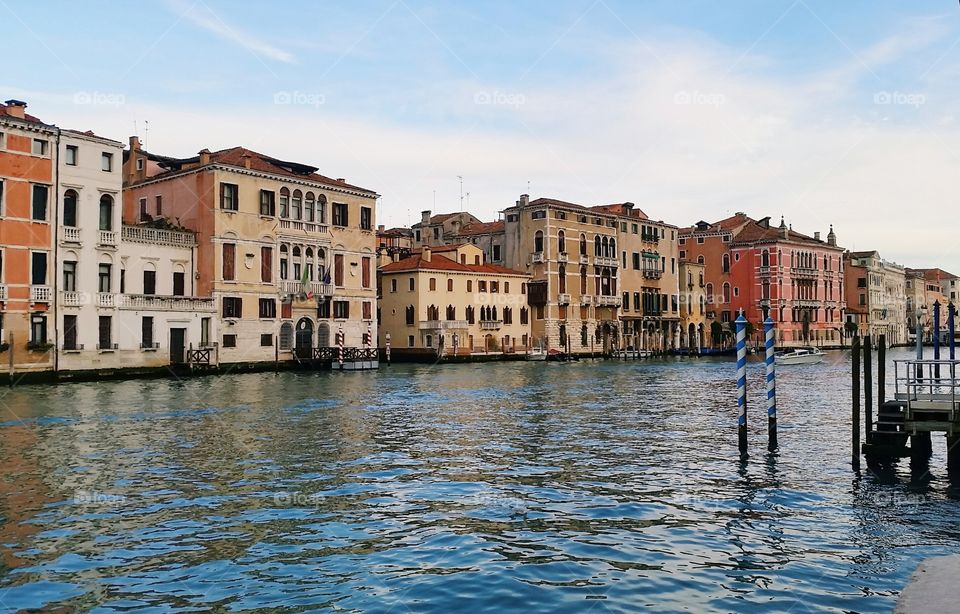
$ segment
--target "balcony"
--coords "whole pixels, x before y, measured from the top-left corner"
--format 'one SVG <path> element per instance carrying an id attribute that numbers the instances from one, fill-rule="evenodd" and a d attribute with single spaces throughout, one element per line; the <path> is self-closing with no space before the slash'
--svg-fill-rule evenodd
<path id="1" fill-rule="evenodd" d="M 428 320 L 426 321 L 420 321 L 418 324 L 418 330 L 451 330 L 464 329 L 468 328 L 468 322 L 465 320 Z"/>
<path id="2" fill-rule="evenodd" d="M 646 279 L 660 279 L 662 276 L 662 272 L 658 269 L 648 269 L 643 271 L 643 277 Z"/>
<path id="3" fill-rule="evenodd" d="M 109 293 L 99 292 L 101 293 L 97 293 L 96 306 L 103 308 L 116 308 L 116 295 Z"/>
<path id="4" fill-rule="evenodd" d="M 122 240 L 126 242 L 143 243 L 181 247 L 192 247 L 196 245 L 196 235 L 191 232 L 178 231 L 152 228 L 143 226 L 122 226 Z"/>
<path id="5" fill-rule="evenodd" d="M 6 284 L 0 284 L 0 302 L 4 302 L 8 300 L 8 293 Z"/>
<path id="6" fill-rule="evenodd" d="M 594 261 L 595 265 L 602 266 L 619 267 L 619 260 L 615 257 L 595 256 Z"/>
<path id="7" fill-rule="evenodd" d="M 794 277 L 800 277 L 815 278 L 818 274 L 818 270 L 813 268 L 803 267 L 792 267 L 791 272 Z"/>
<path id="8" fill-rule="evenodd" d="M 541 263 L 545 263 L 545 256 L 543 252 L 536 252 L 530 255 L 530 260 L 531 264 Z"/>
<path id="9" fill-rule="evenodd" d="M 567 263 L 568 261 L 568 254 L 565 252 L 560 252 L 557 257 L 557 261 L 561 263 Z"/>
<path id="10" fill-rule="evenodd" d="M 98 343 L 96 347 L 98 352 L 112 352 L 118 350 L 118 344 L 108 343 Z"/>
<path id="11" fill-rule="evenodd" d="M 33 285 L 30 289 L 30 300 L 34 303 L 50 303 L 52 293 L 50 286 Z"/>
<path id="12" fill-rule="evenodd" d="M 79 244 L 81 243 L 80 233 L 81 234 L 80 228 L 74 227 L 62 227 L 62 240 L 64 243 Z"/>
<path id="13" fill-rule="evenodd" d="M 325 235 L 329 234 L 329 226 L 325 224 L 312 222 L 306 222 L 297 220 L 281 219 L 279 223 L 280 230 L 292 230 L 311 233 L 314 234 L 321 234 Z"/>
<path id="14" fill-rule="evenodd" d="M 76 353 L 80 352 L 84 350 L 84 344 L 68 343 L 64 343 L 61 350 L 65 353 Z"/>
<path id="15" fill-rule="evenodd" d="M 822 302 L 818 300 L 812 299 L 794 299 L 793 302 L 794 305 L 800 307 L 818 308 L 822 306 Z"/>
<path id="16" fill-rule="evenodd" d="M 571 300 L 571 295 L 568 293 L 559 293 L 557 299 L 558 304 L 562 305 L 566 305 L 570 304 Z"/>
<path id="17" fill-rule="evenodd" d="M 119 295 L 119 307 L 124 310 L 143 311 L 168 311 L 216 313 L 215 299 L 211 298 L 206 298 L 175 296 L 138 295 Z"/>
<path id="18" fill-rule="evenodd" d="M 580 304 L 583 306 L 589 306 L 592 302 L 591 298 L 592 299 L 591 295 L 583 294 L 580 298 Z"/>
<path id="19" fill-rule="evenodd" d="M 585 265 L 589 264 L 589 256 L 586 254 L 581 254 L 579 257 L 579 263 Z"/>
<path id="20" fill-rule="evenodd" d="M 502 320 L 489 320 L 487 321 L 481 321 L 480 326 L 481 330 L 499 330 L 503 324 Z"/>
<path id="21" fill-rule="evenodd" d="M 78 307 L 87 303 L 86 293 L 84 293 L 73 291 L 61 291 L 61 302 L 63 306 L 70 307 Z"/>
<path id="22" fill-rule="evenodd" d="M 597 306 L 619 306 L 622 300 L 620 296 L 606 296 L 602 295 L 597 297 Z"/>
<path id="23" fill-rule="evenodd" d="M 334 284 L 325 284 L 321 282 L 310 281 L 305 285 L 299 281 L 282 280 L 277 283 L 282 294 L 310 294 L 321 297 L 331 297 L 334 293 Z"/>
<path id="24" fill-rule="evenodd" d="M 109 247 L 117 247 L 118 243 L 117 232 L 114 231 L 100 230 L 98 234 L 98 246 Z"/>

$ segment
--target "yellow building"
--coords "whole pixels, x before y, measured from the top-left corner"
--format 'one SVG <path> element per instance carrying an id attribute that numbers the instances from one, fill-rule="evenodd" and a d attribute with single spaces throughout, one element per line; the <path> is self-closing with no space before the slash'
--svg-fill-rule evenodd
<path id="1" fill-rule="evenodd" d="M 706 298 L 704 274 L 705 270 L 705 264 L 682 261 L 679 268 L 680 284 L 680 325 L 681 333 L 679 341 L 679 347 L 698 353 L 703 346 L 706 332 Z"/>
<path id="2" fill-rule="evenodd" d="M 383 340 L 389 333 L 393 352 L 397 355 L 429 355 L 509 354 L 526 351 L 531 345 L 530 316 L 526 293 L 529 275 L 485 262 L 482 249 L 469 244 L 433 248 L 425 246 L 418 252 L 382 267 L 380 271 L 382 289 L 380 326 Z"/>

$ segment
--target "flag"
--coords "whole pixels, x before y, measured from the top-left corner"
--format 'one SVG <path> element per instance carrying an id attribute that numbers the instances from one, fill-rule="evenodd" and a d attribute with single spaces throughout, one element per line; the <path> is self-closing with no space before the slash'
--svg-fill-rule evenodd
<path id="1" fill-rule="evenodd" d="M 308 283 L 310 272 L 310 268 L 308 267 L 304 267 L 302 276 L 301 281 L 302 287 L 306 287 Z"/>
<path id="2" fill-rule="evenodd" d="M 327 271 L 326 271 L 322 281 L 323 281 L 324 284 L 330 284 L 331 282 L 331 278 L 329 270 Z"/>

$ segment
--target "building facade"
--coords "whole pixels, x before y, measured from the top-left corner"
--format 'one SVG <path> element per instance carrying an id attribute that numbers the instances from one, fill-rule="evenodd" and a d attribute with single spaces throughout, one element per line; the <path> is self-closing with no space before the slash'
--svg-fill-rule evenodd
<path id="1" fill-rule="evenodd" d="M 55 368 L 55 328 L 53 287 L 56 271 L 53 244 L 53 230 L 56 225 L 56 172 L 59 130 L 26 113 L 26 103 L 10 99 L 0 107 L 0 247 L 0 343 L 0 362 L 13 372 L 49 370 Z"/>
<path id="2" fill-rule="evenodd" d="M 144 151 L 134 136 L 125 160 L 124 222 L 132 224 L 164 218 L 197 233 L 197 296 L 213 298 L 217 307 L 218 353 L 220 363 L 249 363 L 310 358 L 314 348 L 336 346 L 336 335 L 342 333 L 346 347 L 363 347 L 376 343 L 376 281 L 375 192 L 318 174 L 315 167 L 281 160 L 239 147 L 213 152 L 202 150 L 196 157 L 181 159 L 160 156 Z"/>
<path id="3" fill-rule="evenodd" d="M 680 267 L 680 346 L 692 352 L 698 352 L 703 348 L 707 333 L 705 265 L 681 260 Z"/>
<path id="4" fill-rule="evenodd" d="M 411 226 L 413 234 L 413 246 L 417 248 L 424 246 L 440 246 L 458 242 L 457 236 L 463 228 L 471 224 L 480 223 L 479 219 L 467 212 L 459 212 L 433 215 L 429 209 L 421 212 L 421 221 Z"/>
<path id="5" fill-rule="evenodd" d="M 907 294 L 905 269 L 899 265 L 883 260 L 877 251 L 860 251 L 844 253 L 844 267 L 846 311 L 847 332 L 853 332 L 854 328 L 861 336 L 870 334 L 874 339 L 883 333 L 888 344 L 907 344 Z"/>
<path id="6" fill-rule="evenodd" d="M 380 271 L 382 290 L 380 325 L 384 340 L 390 335 L 392 349 L 398 354 L 429 355 L 512 354 L 526 351 L 531 347 L 530 314 L 526 293 L 530 275 L 485 262 L 481 248 L 468 244 L 432 248 L 427 245 L 416 253 L 385 265 Z"/>

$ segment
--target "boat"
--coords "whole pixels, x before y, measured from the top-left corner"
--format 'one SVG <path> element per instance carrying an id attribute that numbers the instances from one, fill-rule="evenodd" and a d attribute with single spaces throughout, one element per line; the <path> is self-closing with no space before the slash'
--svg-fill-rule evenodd
<path id="1" fill-rule="evenodd" d="M 788 365 L 817 364 L 823 361 L 824 355 L 818 348 L 812 347 L 800 347 L 782 351 L 775 354 L 775 363 L 778 365 Z"/>
<path id="2" fill-rule="evenodd" d="M 529 350 L 526 355 L 526 360 L 531 361 L 545 361 L 547 358 L 547 353 L 542 347 L 538 346 Z"/>

